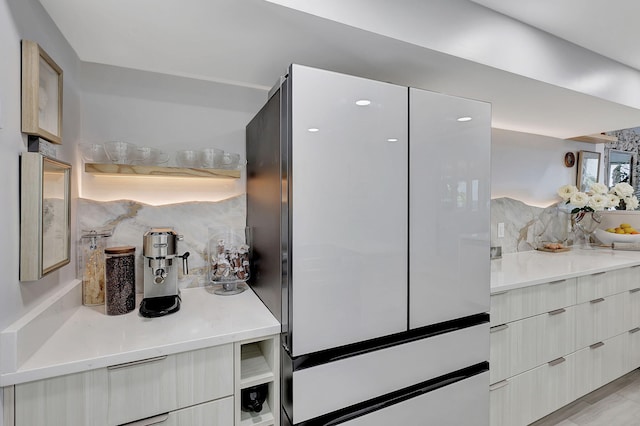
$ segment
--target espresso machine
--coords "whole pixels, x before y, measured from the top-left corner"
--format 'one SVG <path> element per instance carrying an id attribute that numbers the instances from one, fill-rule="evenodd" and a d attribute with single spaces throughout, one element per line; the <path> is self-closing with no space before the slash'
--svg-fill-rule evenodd
<path id="1" fill-rule="evenodd" d="M 171 228 L 152 228 L 143 235 L 144 283 L 144 294 L 139 311 L 143 317 L 158 317 L 178 311 L 180 307 L 180 298 L 178 286 L 178 258 L 182 259 L 183 274 L 188 274 L 187 260 L 189 251 L 181 255 L 177 255 L 177 242 L 183 240 L 183 236 L 178 234 Z"/>

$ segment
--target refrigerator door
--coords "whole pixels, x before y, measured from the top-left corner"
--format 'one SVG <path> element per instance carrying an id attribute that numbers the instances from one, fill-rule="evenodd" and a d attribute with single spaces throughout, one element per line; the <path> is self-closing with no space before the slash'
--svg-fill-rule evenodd
<path id="1" fill-rule="evenodd" d="M 410 198 L 409 265 L 410 329 L 488 311 L 490 288 L 490 115 L 490 104 L 410 88 Z"/>
<path id="2" fill-rule="evenodd" d="M 407 330 L 407 273 L 408 193 L 407 88 L 386 83 L 301 66 L 293 65 L 290 71 L 291 86 L 289 210 L 290 226 L 289 232 L 291 277 L 289 283 L 289 346 L 292 357 Z"/>

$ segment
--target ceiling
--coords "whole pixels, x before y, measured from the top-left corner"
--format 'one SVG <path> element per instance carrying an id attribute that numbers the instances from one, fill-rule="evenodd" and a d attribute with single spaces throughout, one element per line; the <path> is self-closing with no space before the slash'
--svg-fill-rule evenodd
<path id="1" fill-rule="evenodd" d="M 640 36 L 632 21 L 638 14 L 636 0 L 609 0 L 605 8 L 596 0 L 538 0 L 534 2 L 489 0 L 363 0 L 310 2 L 301 0 L 77 0 L 39 0 L 83 62 L 98 63 L 268 90 L 292 62 L 492 102 L 494 127 L 562 138 L 640 126 L 640 58 L 631 43 Z M 569 43 L 547 33 L 566 39 Z"/>
<path id="2" fill-rule="evenodd" d="M 637 45 L 640 38 L 640 26 L 637 21 L 640 16 L 640 3 L 636 0 L 545 0 L 523 1 L 485 0 L 470 0 L 484 6 L 585 48 L 634 68 L 640 70 L 640 50 Z"/>

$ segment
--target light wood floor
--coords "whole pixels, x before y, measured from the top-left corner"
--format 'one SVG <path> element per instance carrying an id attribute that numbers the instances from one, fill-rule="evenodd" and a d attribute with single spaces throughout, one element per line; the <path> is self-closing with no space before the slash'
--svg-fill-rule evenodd
<path id="1" fill-rule="evenodd" d="M 637 369 L 615 381 L 589 394 L 534 423 L 530 426 L 640 426 L 640 369 Z"/>

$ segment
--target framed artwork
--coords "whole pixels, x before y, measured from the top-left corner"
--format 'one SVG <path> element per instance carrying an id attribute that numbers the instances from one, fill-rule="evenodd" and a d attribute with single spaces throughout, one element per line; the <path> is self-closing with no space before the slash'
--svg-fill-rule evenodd
<path id="1" fill-rule="evenodd" d="M 30 135 L 39 137 L 56 144 L 62 144 L 62 110 L 63 88 L 63 71 L 37 43 L 27 40 L 22 40 L 22 132 Z"/>
<path id="2" fill-rule="evenodd" d="M 20 281 L 34 281 L 70 262 L 70 187 L 71 165 L 44 156 L 35 152 L 23 152 L 21 156 L 20 253 Z"/>
<path id="3" fill-rule="evenodd" d="M 592 184 L 599 181 L 600 163 L 600 153 L 589 151 L 578 151 L 577 174 L 577 187 L 582 192 L 588 192 Z"/>

